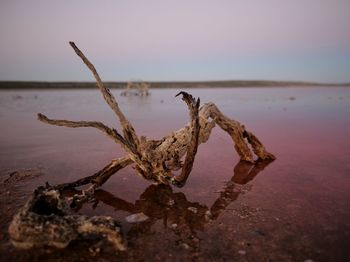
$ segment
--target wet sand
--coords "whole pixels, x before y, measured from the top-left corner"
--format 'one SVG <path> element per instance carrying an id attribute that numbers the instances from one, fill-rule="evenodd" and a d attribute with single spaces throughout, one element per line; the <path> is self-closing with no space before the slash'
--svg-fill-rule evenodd
<path id="1" fill-rule="evenodd" d="M 217 127 L 208 142 L 200 146 L 192 172 L 186 185 L 180 189 L 152 185 L 136 176 L 133 168 L 127 168 L 119 172 L 96 193 L 97 202 L 84 205 L 77 212 L 89 215 L 110 215 L 121 222 L 128 244 L 128 252 L 114 252 L 110 246 L 96 242 L 74 242 L 65 251 L 18 251 L 8 242 L 7 227 L 11 217 L 30 195 L 34 188 L 47 182 L 54 184 L 66 182 L 94 173 L 108 163 L 110 159 L 123 156 L 121 149 L 105 136 L 92 129 L 72 129 L 49 126 L 36 120 L 36 113 L 41 112 L 49 117 L 74 120 L 98 120 L 118 127 L 115 117 L 104 102 L 97 90 L 0 91 L 0 165 L 2 180 L 13 171 L 26 169 L 39 170 L 41 175 L 13 182 L 1 187 L 1 221 L 0 261 L 65 260 L 109 260 L 184 261 L 188 260 L 209 261 L 304 261 L 308 259 L 315 261 L 346 261 L 350 254 L 350 143 L 348 137 L 350 133 L 350 89 L 337 87 L 294 88 L 190 89 L 193 95 L 200 96 L 202 102 L 214 101 L 224 114 L 240 121 L 260 138 L 269 150 L 278 157 L 273 163 L 253 166 L 240 163 L 229 136 Z M 121 108 L 133 123 L 137 132 L 150 138 L 159 138 L 183 126 L 188 120 L 188 113 L 182 101 L 174 98 L 177 89 L 157 89 L 148 97 L 119 97 L 119 90 L 114 90 Z M 140 211 L 150 218 L 146 221 L 135 224 L 128 223 L 125 218 Z"/>

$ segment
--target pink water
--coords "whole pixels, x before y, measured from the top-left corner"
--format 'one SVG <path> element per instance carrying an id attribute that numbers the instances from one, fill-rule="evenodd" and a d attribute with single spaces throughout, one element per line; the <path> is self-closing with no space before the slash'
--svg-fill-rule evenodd
<path id="1" fill-rule="evenodd" d="M 130 245 L 130 251 L 124 259 L 133 259 L 136 254 L 142 258 L 158 255 L 160 259 L 179 259 L 229 260 L 233 258 L 250 261 L 281 259 L 287 261 L 313 259 L 317 261 L 345 261 L 350 254 L 350 89 L 335 87 L 299 88 L 193 89 L 187 90 L 195 96 L 199 96 L 202 102 L 214 101 L 223 113 L 241 122 L 258 136 L 270 151 L 277 156 L 277 160 L 253 174 L 248 174 L 249 166 L 239 166 L 233 171 L 239 160 L 229 136 L 217 127 L 208 142 L 200 146 L 192 172 L 185 187 L 178 189 L 151 186 L 148 182 L 140 179 L 130 167 L 120 171 L 97 192 L 98 203 L 83 206 L 79 212 L 90 214 L 108 214 L 121 221 Z M 67 182 L 97 172 L 113 158 L 124 156 L 122 150 L 108 138 L 95 129 L 70 129 L 46 125 L 36 120 L 36 113 L 41 112 L 52 118 L 75 120 L 97 120 L 118 128 L 116 118 L 104 102 L 97 90 L 13 91 L 0 91 L 0 170 L 41 167 L 45 175 L 30 182 L 28 186 L 31 190 L 47 181 L 51 184 Z M 175 89 L 153 90 L 150 97 L 121 97 L 118 90 L 113 90 L 123 111 L 133 124 L 138 134 L 153 138 L 159 138 L 183 126 L 189 121 L 186 107 L 181 100 L 173 97 L 179 91 Z M 140 225 L 133 225 L 126 222 L 124 217 L 137 212 L 144 212 L 150 219 Z M 166 204 L 169 199 L 174 199 L 178 206 L 172 209 Z M 212 220 L 205 218 L 206 211 L 212 211 Z M 156 249 L 160 241 L 167 251 Z M 193 206 L 198 212 L 191 212 Z"/>

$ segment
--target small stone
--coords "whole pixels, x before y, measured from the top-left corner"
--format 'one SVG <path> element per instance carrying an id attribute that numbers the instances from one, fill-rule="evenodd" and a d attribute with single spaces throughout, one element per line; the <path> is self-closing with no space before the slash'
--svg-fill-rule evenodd
<path id="1" fill-rule="evenodd" d="M 188 207 L 187 209 L 195 214 L 199 211 L 198 210 L 196 207 Z"/>
<path id="2" fill-rule="evenodd" d="M 150 218 L 143 213 L 141 212 L 139 213 L 133 214 L 126 217 L 125 216 L 125 220 L 129 223 L 137 223 L 145 221 L 149 219 Z"/>
<path id="3" fill-rule="evenodd" d="M 175 203 L 176 202 L 172 199 L 171 198 L 168 202 L 169 207 L 170 206 L 173 206 Z"/>
<path id="4" fill-rule="evenodd" d="M 185 249 L 189 249 L 190 247 L 188 244 L 184 243 L 182 245 Z"/>
<path id="5" fill-rule="evenodd" d="M 315 262 L 311 259 L 307 259 L 305 260 L 303 261 L 305 262 Z"/>
<path id="6" fill-rule="evenodd" d="M 244 250 L 240 250 L 237 252 L 241 255 L 245 255 L 246 253 L 246 251 Z"/>
<path id="7" fill-rule="evenodd" d="M 210 210 L 207 210 L 205 213 L 205 220 L 207 221 L 211 220 L 212 216 L 212 214 Z"/>
<path id="8" fill-rule="evenodd" d="M 176 229 L 178 225 L 175 223 L 171 225 L 172 230 L 173 229 Z"/>

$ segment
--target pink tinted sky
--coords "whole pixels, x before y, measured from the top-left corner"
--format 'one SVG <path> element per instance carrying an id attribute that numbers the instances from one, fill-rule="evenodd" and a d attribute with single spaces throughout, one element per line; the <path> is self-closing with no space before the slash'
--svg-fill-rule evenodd
<path id="1" fill-rule="evenodd" d="M 141 78 L 145 80 L 199 80 L 244 79 L 300 80 L 326 82 L 350 82 L 350 0 L 296 0 L 292 1 L 274 0 L 211 0 L 168 0 L 128 1 L 106 0 L 96 1 L 90 0 L 60 1 L 38 0 L 25 1 L 13 0 L 5 0 L 0 2 L 0 80 L 39 80 L 50 81 L 93 80 L 69 47 L 67 42 L 73 39 L 93 62 L 104 80 L 114 81 Z"/>

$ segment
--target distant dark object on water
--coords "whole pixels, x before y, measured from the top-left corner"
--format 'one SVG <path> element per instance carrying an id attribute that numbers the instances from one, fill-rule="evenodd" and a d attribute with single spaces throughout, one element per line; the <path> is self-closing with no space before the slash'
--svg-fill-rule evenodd
<path id="1" fill-rule="evenodd" d="M 123 96 L 149 96 L 150 94 L 149 90 L 150 86 L 150 84 L 142 81 L 138 82 L 128 82 L 127 85 L 126 89 L 119 95 Z"/>

